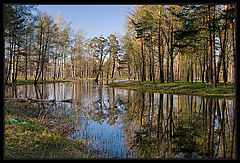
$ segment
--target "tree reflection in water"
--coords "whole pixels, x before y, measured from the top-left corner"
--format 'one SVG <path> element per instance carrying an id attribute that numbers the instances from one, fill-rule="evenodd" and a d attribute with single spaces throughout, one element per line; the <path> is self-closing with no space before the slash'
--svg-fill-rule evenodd
<path id="1" fill-rule="evenodd" d="M 132 120 L 140 123 L 139 127 L 135 132 L 135 140 L 134 137 L 127 143 L 132 144 L 135 154 L 140 157 L 174 158 L 233 158 L 234 157 L 234 118 L 233 114 L 234 102 L 230 100 L 222 99 L 198 97 L 197 96 L 157 94 L 142 92 L 146 95 L 145 104 L 145 109 L 141 108 L 142 104 L 138 104 L 139 112 L 134 111 L 136 107 L 129 107 L 127 111 L 131 112 L 131 110 L 137 114 L 143 110 L 147 110 L 139 116 L 140 120 L 136 118 Z M 151 99 L 153 95 L 156 96 L 155 102 L 157 102 L 157 106 Z M 130 116 L 137 117 L 136 115 L 132 115 Z M 176 103 L 173 102 L 175 98 Z"/>
<path id="2" fill-rule="evenodd" d="M 68 83 L 46 84 L 35 87 L 32 85 L 19 85 L 10 90 L 6 87 L 7 95 L 13 97 L 25 98 L 26 97 L 58 100 L 72 98 L 73 104 L 63 103 L 58 103 L 55 105 L 44 105 L 45 109 L 49 109 L 51 116 L 59 119 L 72 129 L 71 136 L 75 139 L 91 140 L 92 144 L 92 149 L 97 149 L 104 154 L 105 157 L 121 157 L 150 158 L 235 158 L 235 117 L 234 119 L 235 100 L 231 100 L 220 98 L 213 98 L 196 96 L 164 94 L 138 91 L 121 89 L 104 86 L 104 82 L 95 83 L 92 81 L 81 81 L 78 83 Z"/>

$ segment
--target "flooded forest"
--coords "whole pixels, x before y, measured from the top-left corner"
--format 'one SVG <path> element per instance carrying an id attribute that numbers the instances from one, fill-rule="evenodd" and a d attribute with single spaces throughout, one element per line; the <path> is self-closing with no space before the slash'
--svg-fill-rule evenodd
<path id="1" fill-rule="evenodd" d="M 235 97 L 236 79 L 236 56 L 235 52 L 236 32 L 236 5 L 231 4 L 147 5 L 134 5 L 125 10 L 124 35 L 113 33 L 106 37 L 102 35 L 91 38 L 86 38 L 85 31 L 80 28 L 76 31 L 71 28 L 71 21 L 62 17 L 63 13 L 58 12 L 57 17 L 53 17 L 39 10 L 37 5 L 26 5 L 4 4 L 4 11 L 4 82 L 5 86 L 4 101 L 4 134 L 5 138 L 4 155 L 5 159 L 11 159 L 86 158 L 145 158 L 162 159 L 181 158 L 202 159 L 221 158 L 236 159 L 236 101 Z"/>

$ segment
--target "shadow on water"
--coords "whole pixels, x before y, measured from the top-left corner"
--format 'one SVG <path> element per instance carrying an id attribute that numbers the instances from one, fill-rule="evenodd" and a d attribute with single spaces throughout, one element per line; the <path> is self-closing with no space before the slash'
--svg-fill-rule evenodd
<path id="1" fill-rule="evenodd" d="M 120 89 L 104 86 L 105 81 L 81 81 L 77 83 L 63 83 L 31 85 L 17 85 L 16 87 L 6 88 L 6 96 L 18 98 L 53 99 L 59 100 L 66 99 L 73 99 L 73 103 L 58 103 L 55 105 L 49 105 L 45 104 L 41 106 L 49 111 L 50 116 L 59 119 L 65 119 L 65 125 L 73 129 L 67 134 L 74 140 L 82 140 L 89 150 L 98 150 L 104 157 L 119 158 L 221 158 L 235 158 L 235 121 L 234 117 L 235 101 L 233 100 L 206 97 L 183 95 L 163 94 Z"/>

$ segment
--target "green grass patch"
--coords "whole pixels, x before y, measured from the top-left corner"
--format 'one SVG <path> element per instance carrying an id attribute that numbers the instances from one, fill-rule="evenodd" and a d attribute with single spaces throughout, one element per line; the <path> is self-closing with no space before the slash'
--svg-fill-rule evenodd
<path id="1" fill-rule="evenodd" d="M 41 111 L 37 106 L 30 104 L 25 104 L 13 103 L 5 102 L 5 147 L 5 153 L 4 158 L 9 159 L 26 159 L 32 158 L 36 159 L 49 158 L 88 158 L 93 157 L 93 154 L 84 150 L 81 142 L 72 142 L 64 136 L 62 132 L 64 129 L 60 126 L 53 124 L 49 123 L 50 119 L 47 118 L 46 114 Z M 13 123 L 10 119 L 14 119 L 20 122 L 28 122 L 26 123 Z"/>
<path id="2" fill-rule="evenodd" d="M 151 91 L 165 93 L 184 94 L 188 94 L 204 96 L 222 96 L 227 97 L 225 96 L 234 97 L 235 95 L 235 91 L 234 87 L 232 83 L 228 83 L 225 87 L 222 83 L 219 84 L 217 88 L 215 88 L 209 84 L 208 83 L 196 82 L 192 83 L 183 81 L 179 81 L 166 83 L 161 83 L 157 81 L 155 82 L 147 81 L 143 82 L 139 81 L 129 81 L 127 82 L 117 82 L 109 84 L 111 86 L 127 89 L 141 90 L 144 91 Z"/>
<path id="3" fill-rule="evenodd" d="M 26 119 L 24 120 L 28 122 L 32 125 L 16 124 L 12 124 L 8 118 L 12 118 L 19 119 L 19 117 L 10 115 L 7 114 L 5 118 L 5 158 L 8 159 L 34 158 L 74 158 L 77 151 L 72 145 L 69 141 L 59 134 L 53 133 L 45 126 L 39 123 L 37 120 Z"/>

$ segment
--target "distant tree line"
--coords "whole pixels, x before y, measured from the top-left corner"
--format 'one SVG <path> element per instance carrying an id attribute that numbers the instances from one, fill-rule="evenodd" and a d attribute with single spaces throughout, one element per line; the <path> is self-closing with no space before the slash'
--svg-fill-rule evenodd
<path id="1" fill-rule="evenodd" d="M 60 11 L 55 20 L 50 16 L 45 13 L 38 11 L 36 6 L 28 5 L 4 5 L 4 26 L 5 30 L 4 34 L 5 48 L 5 79 L 6 83 L 15 83 L 17 79 L 34 80 L 35 85 L 40 80 L 52 79 L 54 80 L 59 79 L 72 78 L 74 79 L 86 77 L 94 77 L 98 81 L 100 76 L 102 77 L 106 74 L 108 78 L 114 78 L 115 71 L 119 70 L 118 58 L 120 49 L 119 41 L 115 35 L 111 33 L 106 39 L 102 36 L 89 39 L 84 38 L 84 32 L 80 28 L 75 34 L 70 26 L 71 22 L 62 19 Z M 34 16 L 34 11 L 37 13 Z"/>
<path id="2" fill-rule="evenodd" d="M 126 31 L 125 35 L 120 37 L 115 34 L 110 34 L 106 39 L 102 36 L 86 39 L 83 31 L 80 29 L 76 32 L 71 29 L 71 22 L 65 19 L 63 21 L 60 11 L 55 19 L 45 13 L 38 11 L 36 6 L 28 5 L 14 5 L 6 4 L 4 8 L 5 71 L 4 78 L 7 83 L 15 83 L 17 79 L 33 80 L 36 85 L 39 80 L 54 79 L 52 80 L 70 78 L 74 79 L 83 78 L 93 78 L 97 81 L 101 78 L 112 79 L 118 77 L 125 77 L 132 78 L 136 80 L 147 81 L 173 82 L 179 80 L 191 82 L 198 81 L 209 83 L 215 87 L 221 82 L 225 84 L 229 81 L 235 83 L 235 16 L 236 6 L 231 4 L 221 5 L 208 4 L 194 5 L 137 5 L 130 9 L 126 15 L 125 27 Z"/>

